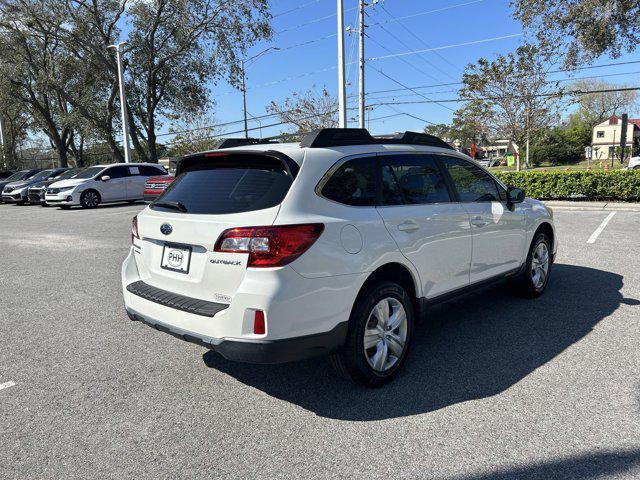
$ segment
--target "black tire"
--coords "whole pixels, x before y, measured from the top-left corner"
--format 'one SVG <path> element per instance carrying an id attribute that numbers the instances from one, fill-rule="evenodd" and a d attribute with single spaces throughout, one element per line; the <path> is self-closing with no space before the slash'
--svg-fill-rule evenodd
<path id="1" fill-rule="evenodd" d="M 337 352 L 330 356 L 330 361 L 338 373 L 344 377 L 366 387 L 378 387 L 392 380 L 398 373 L 407 357 L 410 347 L 413 332 L 414 318 L 413 305 L 410 297 L 400 285 L 392 282 L 381 282 L 372 286 L 357 299 L 351 314 L 346 342 L 344 346 Z M 374 308 L 380 303 L 391 299 L 396 307 L 401 304 L 406 314 L 406 322 L 403 329 L 405 337 L 404 345 L 400 356 L 393 355 L 393 348 L 388 348 L 390 362 L 395 358 L 394 362 L 386 371 L 379 371 L 373 368 L 368 359 L 368 352 L 377 351 L 375 346 L 366 351 L 364 347 L 365 330 L 374 318 Z M 384 333 L 384 341 L 381 337 L 378 343 L 384 342 L 383 348 L 387 349 L 387 333 L 391 335 L 401 331 L 399 326 L 398 329 Z"/>
<path id="2" fill-rule="evenodd" d="M 640 165 L 636 165 L 638 166 L 634 166 L 633 169 L 634 170 L 640 170 Z"/>
<path id="3" fill-rule="evenodd" d="M 553 261 L 550 241 L 546 234 L 540 232 L 536 234 L 531 244 L 524 269 L 516 279 L 515 286 L 518 294 L 526 298 L 535 298 L 540 296 L 544 291 L 550 278 Z M 548 259 L 546 273 L 542 282 L 539 282 L 539 276 L 537 279 L 533 270 L 534 259 L 539 248 L 545 248 L 546 250 Z M 544 247 L 539 246 L 544 245 Z"/>
<path id="4" fill-rule="evenodd" d="M 80 197 L 80 205 L 84 208 L 96 208 L 100 204 L 101 200 L 100 194 L 96 191 L 91 189 L 83 192 Z"/>

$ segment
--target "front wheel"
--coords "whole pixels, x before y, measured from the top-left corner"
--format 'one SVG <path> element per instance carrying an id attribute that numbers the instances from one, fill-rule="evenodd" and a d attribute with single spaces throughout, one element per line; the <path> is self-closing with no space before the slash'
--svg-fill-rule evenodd
<path id="1" fill-rule="evenodd" d="M 100 203 L 101 199 L 100 195 L 97 191 L 93 190 L 88 190 L 83 192 L 80 198 L 80 203 L 83 208 L 96 208 Z"/>
<path id="2" fill-rule="evenodd" d="M 357 300 L 349 321 L 349 331 L 345 345 L 341 350 L 331 356 L 331 361 L 338 372 L 343 376 L 361 385 L 368 387 L 376 387 L 387 383 L 397 375 L 406 358 L 412 337 L 414 316 L 411 298 L 400 285 L 390 282 L 382 282 L 373 286 Z"/>
<path id="3" fill-rule="evenodd" d="M 552 264 L 551 253 L 551 244 L 549 239 L 545 233 L 538 233 L 534 238 L 528 254 L 526 264 L 516 283 L 518 293 L 527 298 L 534 298 L 540 296 L 544 291 L 548 283 L 551 271 Z"/>

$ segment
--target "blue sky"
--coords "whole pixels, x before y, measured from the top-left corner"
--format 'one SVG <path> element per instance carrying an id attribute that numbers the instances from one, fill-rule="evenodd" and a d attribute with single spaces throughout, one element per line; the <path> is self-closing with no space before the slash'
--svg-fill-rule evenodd
<path id="1" fill-rule="evenodd" d="M 365 58 L 381 57 L 400 53 L 482 41 L 498 37 L 511 37 L 490 41 L 440 49 L 435 52 L 372 60 L 366 74 L 366 92 L 402 88 L 392 78 L 411 87 L 459 82 L 465 66 L 481 57 L 490 58 L 514 50 L 522 41 L 520 24 L 513 19 L 508 0 L 381 0 L 379 5 L 369 10 Z M 337 90 L 336 50 L 336 0 L 273 0 L 272 5 L 274 36 L 272 42 L 262 42 L 248 51 L 247 58 L 270 47 L 278 47 L 282 50 L 262 56 L 247 68 L 248 111 L 254 116 L 265 115 L 265 107 L 271 100 L 280 101 L 297 91 L 326 88 L 335 95 Z M 425 122 L 414 117 L 437 123 L 451 121 L 453 111 L 435 104 L 419 105 L 377 106 L 370 114 L 370 130 L 375 133 L 424 129 Z M 214 123 L 230 122 L 242 119 L 242 98 L 240 92 L 224 82 L 211 87 L 216 100 Z M 581 71 L 573 75 L 577 77 L 616 74 L 606 80 L 636 84 L 640 74 L 640 64 Z M 408 91 L 401 92 L 373 93 L 367 103 L 420 100 L 425 98 Z M 445 85 L 419 90 L 428 99 L 448 99 L 457 97 L 457 85 Z M 345 25 L 357 26 L 357 0 L 345 0 Z M 346 57 L 357 63 L 357 45 L 355 35 L 345 35 Z M 349 77 L 348 96 L 357 93 L 357 67 L 355 63 L 347 67 Z M 286 126 L 263 128 L 262 136 L 276 135 L 288 130 Z M 640 59 L 639 51 L 614 61 L 631 61 Z M 225 132 L 240 130 L 243 125 L 237 124 L 220 128 Z M 349 107 L 356 108 L 356 98 L 351 96 Z M 262 120 L 263 125 L 276 122 L 271 118 Z M 349 117 L 355 120 L 356 110 L 349 110 Z M 552 78 L 566 78 L 567 74 L 556 74 Z M 610 63 L 610 59 L 602 58 L 597 63 Z M 258 127 L 259 123 L 253 120 L 249 127 Z M 457 104 L 446 104 L 453 110 Z"/>

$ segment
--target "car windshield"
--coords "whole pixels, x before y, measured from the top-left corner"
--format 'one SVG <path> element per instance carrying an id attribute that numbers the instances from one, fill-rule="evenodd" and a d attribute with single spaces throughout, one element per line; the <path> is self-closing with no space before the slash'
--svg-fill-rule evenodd
<path id="1" fill-rule="evenodd" d="M 14 181 L 19 180 L 23 178 L 27 171 L 20 171 L 13 174 L 7 178 L 2 181 L 8 182 L 9 181 Z"/>
<path id="2" fill-rule="evenodd" d="M 103 170 L 104 170 L 104 167 L 90 167 L 81 172 L 74 177 L 76 179 L 87 179 L 92 178 Z"/>
<path id="3" fill-rule="evenodd" d="M 42 180 L 47 178 L 55 171 L 53 170 L 45 170 L 36 174 L 28 179 L 33 181 Z"/>
<path id="4" fill-rule="evenodd" d="M 81 171 L 82 173 L 82 169 L 71 169 L 61 173 L 57 178 L 56 176 L 56 180 L 62 180 L 66 179 L 75 178 Z"/>

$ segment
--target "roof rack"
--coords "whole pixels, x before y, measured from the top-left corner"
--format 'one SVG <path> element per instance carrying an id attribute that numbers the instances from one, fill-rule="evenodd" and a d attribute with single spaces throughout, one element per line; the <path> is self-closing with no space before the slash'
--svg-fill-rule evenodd
<path id="1" fill-rule="evenodd" d="M 218 149 L 223 149 L 244 146 L 248 145 L 269 144 L 279 143 L 268 139 L 248 138 L 228 138 L 223 140 Z"/>
<path id="2" fill-rule="evenodd" d="M 431 146 L 453 150 L 455 149 L 440 138 L 428 134 L 408 131 L 389 135 L 373 136 L 365 129 L 355 128 L 327 128 L 315 130 L 306 135 L 300 144 L 301 147 L 316 148 L 324 148 L 340 146 L 378 144 L 398 144 Z"/>

